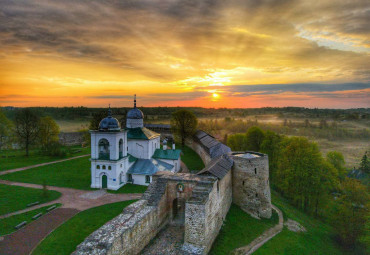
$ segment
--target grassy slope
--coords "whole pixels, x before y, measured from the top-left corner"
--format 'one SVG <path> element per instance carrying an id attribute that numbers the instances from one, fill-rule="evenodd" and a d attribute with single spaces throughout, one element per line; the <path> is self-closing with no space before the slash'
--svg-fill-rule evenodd
<path id="1" fill-rule="evenodd" d="M 134 202 L 134 200 L 127 201 L 110 204 L 105 205 L 89 209 L 79 213 L 69 220 L 61 225 L 44 239 L 37 247 L 32 254 L 51 254 L 55 255 L 70 254 L 76 249 L 77 245 L 81 243 L 84 239 L 94 231 L 116 216 L 121 213 L 123 208 Z"/>
<path id="2" fill-rule="evenodd" d="M 0 184 L 0 215 L 9 213 L 20 210 L 26 209 L 28 204 L 38 201 L 42 203 L 48 202 L 56 199 L 60 197 L 61 193 L 54 191 L 48 190 L 48 197 L 43 197 L 43 190 L 39 189 L 21 187 L 17 186 L 7 185 Z"/>
<path id="3" fill-rule="evenodd" d="M 217 238 L 214 243 L 212 248 L 210 252 L 211 255 L 216 255 L 227 254 L 231 251 L 237 248 L 244 246 L 248 244 L 256 238 L 266 230 L 278 223 L 278 217 L 276 213 L 274 213 L 271 219 L 266 219 L 258 220 L 252 217 L 243 211 L 237 206 L 233 203 L 227 215 L 226 220 Z"/>
<path id="4" fill-rule="evenodd" d="M 44 214 L 48 212 L 45 210 L 53 205 L 49 205 L 49 206 L 42 207 L 37 209 L 20 214 L 12 216 L 2 219 L 0 219 L 0 236 L 9 234 L 15 231 L 16 231 L 15 226 L 24 221 L 28 221 L 26 222 L 29 223 L 33 221 L 32 217 L 41 212 Z M 59 206 L 62 204 L 56 204 L 55 205 Z"/>
<path id="5" fill-rule="evenodd" d="M 91 176 L 90 170 L 91 164 L 88 157 L 84 157 L 82 158 L 75 159 L 68 161 L 34 168 L 23 171 L 16 172 L 0 176 L 0 179 L 29 183 L 42 184 L 45 179 L 46 184 L 52 186 L 67 187 L 86 190 L 90 189 Z"/>
<path id="6" fill-rule="evenodd" d="M 6 158 L 0 157 L 0 171 L 18 168 L 43 163 L 54 161 L 71 157 L 73 157 L 90 153 L 90 147 L 81 148 L 81 146 L 71 146 L 70 149 L 75 150 L 81 149 L 81 152 L 74 153 L 69 155 L 65 157 L 56 157 L 50 156 L 40 155 L 37 150 L 31 150 L 28 157 L 25 156 L 25 150 L 18 150 L 0 151 L 0 156 L 4 156 Z"/>
<path id="7" fill-rule="evenodd" d="M 204 164 L 202 160 L 198 154 L 193 150 L 187 146 L 181 147 L 182 146 L 177 146 L 177 148 L 181 149 L 183 153 L 183 155 L 181 155 L 181 159 L 187 167 L 190 170 L 194 170 L 191 172 L 196 172 L 204 168 Z"/>
<path id="8" fill-rule="evenodd" d="M 287 228 L 284 228 L 282 232 L 265 244 L 253 254 L 258 255 L 280 254 L 289 255 L 297 255 L 295 254 L 306 255 L 312 254 L 319 255 L 325 255 L 329 254 L 333 255 L 338 254 L 346 254 L 335 242 L 332 237 L 333 235 L 332 228 L 319 220 L 317 220 L 312 217 L 305 214 L 291 206 L 281 198 L 274 194 L 273 197 L 273 203 L 283 211 L 284 219 L 290 218 L 297 221 L 306 228 L 307 232 L 301 233 L 290 232 Z"/>

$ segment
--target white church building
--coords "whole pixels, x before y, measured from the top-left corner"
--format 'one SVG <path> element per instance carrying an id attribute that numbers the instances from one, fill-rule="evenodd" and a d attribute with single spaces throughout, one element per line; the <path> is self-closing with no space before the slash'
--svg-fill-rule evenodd
<path id="1" fill-rule="evenodd" d="M 144 115 L 136 106 L 136 96 L 134 102 L 134 108 L 128 111 L 126 119 L 126 128 L 122 129 L 118 120 L 112 117 L 111 109 L 109 108 L 107 117 L 100 121 L 99 130 L 90 130 L 91 136 L 91 188 L 105 188 L 113 190 L 117 190 L 127 183 L 142 185 L 149 185 L 152 180 L 152 175 L 159 171 L 164 171 L 179 172 L 181 164 L 180 150 L 173 148 L 167 148 L 166 141 L 163 141 L 163 150 L 160 145 L 160 134 L 152 131 L 144 127 L 143 123 Z"/>

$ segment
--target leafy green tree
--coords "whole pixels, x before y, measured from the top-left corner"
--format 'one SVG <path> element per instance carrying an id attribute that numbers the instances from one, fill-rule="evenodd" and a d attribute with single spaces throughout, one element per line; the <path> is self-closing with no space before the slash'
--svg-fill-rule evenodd
<path id="1" fill-rule="evenodd" d="M 227 138 L 227 145 L 234 151 L 243 151 L 247 150 L 246 141 L 246 135 L 244 134 L 232 134 L 234 135 L 229 135 Z"/>
<path id="2" fill-rule="evenodd" d="M 15 116 L 15 133 L 19 141 L 24 147 L 26 151 L 26 156 L 30 155 L 29 154 L 29 149 L 30 145 L 35 143 L 38 137 L 40 125 L 40 120 L 38 116 L 32 111 L 28 108 L 26 108 L 18 111 Z"/>
<path id="3" fill-rule="evenodd" d="M 258 127 L 254 126 L 250 128 L 249 128 L 246 134 L 246 139 L 247 149 L 249 150 L 256 151 L 260 151 L 261 146 L 265 136 L 263 130 Z"/>
<path id="4" fill-rule="evenodd" d="M 269 163 L 270 177 L 272 182 L 274 181 L 278 164 L 278 163 L 281 147 L 282 136 L 281 136 L 274 132 L 269 130 L 265 132 L 264 138 L 260 148 L 261 152 L 262 152 L 268 155 L 269 159 Z"/>
<path id="5" fill-rule="evenodd" d="M 171 123 L 171 127 L 175 136 L 175 138 L 181 141 L 182 146 L 185 146 L 185 140 L 193 135 L 196 131 L 198 125 L 198 121 L 196 116 L 190 111 L 186 110 L 179 110 L 173 113 L 172 114 Z"/>
<path id="6" fill-rule="evenodd" d="M 54 120 L 54 119 L 49 116 L 45 116 L 47 117 L 41 117 L 40 120 L 39 139 L 40 143 L 43 147 L 52 142 L 57 142 L 59 139 L 58 134 L 60 133 L 60 129 L 58 125 Z"/>
<path id="7" fill-rule="evenodd" d="M 353 247 L 355 244 L 364 233 L 367 214 L 369 210 L 369 195 L 367 191 L 365 186 L 361 184 L 361 182 L 357 180 L 349 178 L 345 178 L 342 184 L 342 195 L 338 198 L 338 202 L 333 214 L 331 218 L 333 225 L 343 245 L 347 247 Z"/>
<path id="8" fill-rule="evenodd" d="M 345 165 L 345 161 L 343 156 L 342 153 L 335 151 L 331 151 L 326 154 L 326 160 L 336 169 L 337 169 L 339 176 L 344 176 L 346 173 Z"/>
<path id="9" fill-rule="evenodd" d="M 366 173 L 370 173 L 370 164 L 369 160 L 367 156 L 367 152 L 365 152 L 365 153 L 361 160 L 360 166 L 360 170 Z"/>
<path id="10" fill-rule="evenodd" d="M 10 138 L 12 134 L 13 130 L 13 124 L 5 115 L 0 108 L 0 149 L 9 144 L 11 139 Z"/>

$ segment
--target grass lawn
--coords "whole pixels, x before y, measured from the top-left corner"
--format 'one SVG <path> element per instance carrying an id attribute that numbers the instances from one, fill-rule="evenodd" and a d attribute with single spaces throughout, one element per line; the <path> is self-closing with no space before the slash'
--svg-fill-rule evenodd
<path id="1" fill-rule="evenodd" d="M 49 202 L 58 198 L 62 195 L 60 192 L 48 190 L 47 192 L 48 196 L 46 197 L 43 196 L 43 189 L 38 189 L 22 187 L 17 186 L 0 184 L 0 215 L 6 214 L 20 210 L 26 209 L 28 204 L 39 201 L 41 203 Z"/>
<path id="2" fill-rule="evenodd" d="M 54 161 L 67 158 L 73 157 L 90 153 L 90 147 L 81 148 L 81 146 L 71 146 L 67 148 L 71 151 L 81 150 L 81 152 L 71 153 L 64 157 L 56 157 L 50 156 L 40 155 L 37 149 L 30 150 L 30 154 L 27 158 L 25 155 L 25 150 L 11 150 L 3 151 L 5 150 L 0 151 L 0 171 L 18 168 L 28 166 Z"/>
<path id="3" fill-rule="evenodd" d="M 143 193 L 146 191 L 147 187 L 147 186 L 138 185 L 127 183 L 129 184 L 125 184 L 124 186 L 117 190 L 116 191 L 112 190 L 106 190 L 110 193 Z"/>
<path id="4" fill-rule="evenodd" d="M 266 230 L 272 227 L 278 223 L 278 216 L 275 211 L 270 219 L 264 219 L 258 220 L 252 217 L 239 208 L 236 204 L 232 204 L 228 213 L 226 219 L 222 228 L 214 243 L 212 248 L 210 252 L 211 255 L 215 255 L 228 254 L 233 250 L 240 247 L 244 246 L 248 244 L 256 238 Z"/>
<path id="5" fill-rule="evenodd" d="M 35 255 L 40 254 L 67 255 L 71 254 L 82 241 L 89 235 L 107 222 L 121 213 L 123 208 L 136 201 L 137 200 L 130 200 L 101 206 L 89 209 L 79 213 L 60 226 L 45 238 L 35 249 L 32 254 Z"/>
<path id="6" fill-rule="evenodd" d="M 193 150 L 187 146 L 182 147 L 179 145 L 178 144 L 177 148 L 181 149 L 183 153 L 183 155 L 181 155 L 181 161 L 184 162 L 184 163 L 191 172 L 197 172 L 205 167 L 203 162 L 199 155 Z"/>
<path id="7" fill-rule="evenodd" d="M 334 241 L 333 236 L 332 228 L 328 225 L 319 220 L 315 219 L 311 216 L 307 215 L 291 206 L 282 198 L 275 194 L 272 195 L 273 203 L 283 211 L 285 221 L 288 218 L 295 220 L 301 224 L 306 228 L 307 232 L 296 233 L 284 228 L 283 231 L 265 244 L 254 253 L 256 255 L 282 254 L 287 255 L 294 255 L 298 254 L 303 255 L 310 254 L 321 255 L 349 254 L 342 250 L 340 246 Z"/>
<path id="8" fill-rule="evenodd" d="M 32 217 L 41 212 L 44 214 L 48 212 L 47 211 L 46 209 L 54 205 L 50 205 L 48 206 L 42 207 L 37 209 L 20 214 L 12 216 L 2 219 L 0 219 L 0 236 L 6 235 L 16 231 L 15 226 L 24 221 L 28 221 L 26 222 L 29 223 L 33 221 Z M 54 204 L 58 206 L 57 207 L 61 206 L 61 204 Z"/>
<path id="9" fill-rule="evenodd" d="M 90 172 L 91 164 L 87 155 L 86 157 L 75 159 L 68 161 L 53 164 L 34 168 L 23 171 L 15 172 L 0 176 L 0 179 L 28 183 L 42 184 L 45 179 L 46 184 L 51 186 L 66 187 L 78 189 L 89 190 L 91 181 L 91 174 Z"/>

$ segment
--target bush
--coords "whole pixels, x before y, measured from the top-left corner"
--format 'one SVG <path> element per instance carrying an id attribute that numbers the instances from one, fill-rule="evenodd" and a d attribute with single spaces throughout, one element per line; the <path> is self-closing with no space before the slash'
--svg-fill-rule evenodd
<path id="1" fill-rule="evenodd" d="M 62 148 L 62 146 L 59 142 L 55 141 L 52 141 L 42 147 L 41 152 L 44 155 L 52 156 L 65 157 L 67 154 L 66 150 Z"/>

